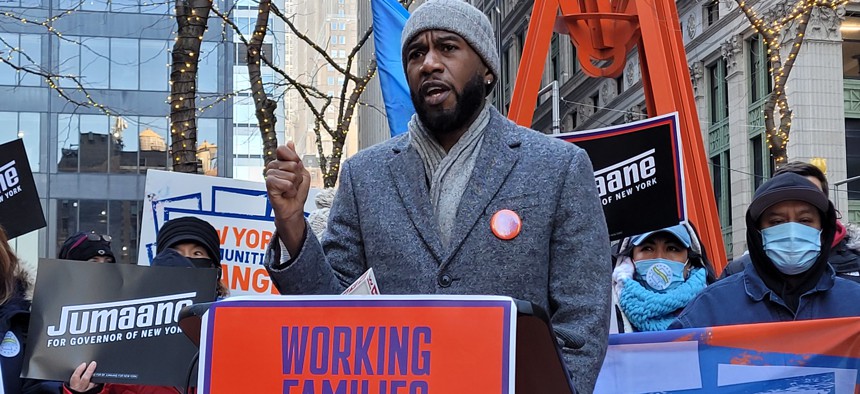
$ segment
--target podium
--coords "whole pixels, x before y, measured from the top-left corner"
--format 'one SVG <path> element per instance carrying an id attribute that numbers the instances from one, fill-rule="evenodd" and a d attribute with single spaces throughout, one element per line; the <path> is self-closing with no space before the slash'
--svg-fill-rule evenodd
<path id="1" fill-rule="evenodd" d="M 198 370 L 198 392 L 212 394 L 246 392 L 294 394 L 317 393 L 368 394 L 489 393 L 573 393 L 573 387 L 545 312 L 531 303 L 498 296 L 445 296 L 415 295 L 353 296 L 258 296 L 236 297 L 209 304 L 197 305 L 182 310 L 180 325 L 192 341 L 199 338 L 200 362 Z"/>

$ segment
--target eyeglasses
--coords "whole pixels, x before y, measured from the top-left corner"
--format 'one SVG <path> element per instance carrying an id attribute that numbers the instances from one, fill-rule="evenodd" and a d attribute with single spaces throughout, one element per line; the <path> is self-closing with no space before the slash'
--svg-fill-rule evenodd
<path id="1" fill-rule="evenodd" d="M 63 255 L 68 256 L 70 252 L 82 244 L 86 241 L 96 242 L 103 241 L 110 244 L 112 237 L 108 235 L 103 235 L 92 232 L 91 233 L 87 233 L 83 236 L 78 238 L 71 246 L 70 245 L 64 254 L 61 249 L 61 256 Z"/>
<path id="2" fill-rule="evenodd" d="M 112 238 L 110 235 L 102 235 L 94 233 L 87 233 L 85 238 L 89 241 L 97 242 L 98 241 L 102 241 L 110 243 Z"/>

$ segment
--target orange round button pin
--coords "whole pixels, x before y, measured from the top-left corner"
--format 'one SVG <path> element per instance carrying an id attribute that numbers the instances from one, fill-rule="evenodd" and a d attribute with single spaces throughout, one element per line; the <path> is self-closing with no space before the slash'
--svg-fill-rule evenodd
<path id="1" fill-rule="evenodd" d="M 495 213 L 492 217 L 490 223 L 491 230 L 496 237 L 503 240 L 510 240 L 519 235 L 522 227 L 522 223 L 521 219 L 517 213 L 511 210 L 503 209 Z"/>

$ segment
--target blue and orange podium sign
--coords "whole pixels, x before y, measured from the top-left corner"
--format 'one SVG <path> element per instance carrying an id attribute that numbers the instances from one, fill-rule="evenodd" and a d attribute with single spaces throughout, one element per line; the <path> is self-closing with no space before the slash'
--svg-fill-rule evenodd
<path id="1" fill-rule="evenodd" d="M 403 394 L 434 393 L 514 393 L 516 306 L 512 298 L 492 296 L 289 296 L 277 297 L 249 296 L 217 302 L 208 309 L 201 333 L 201 362 L 198 379 L 199 393 L 274 393 L 295 394 L 318 393 L 399 393 Z"/>

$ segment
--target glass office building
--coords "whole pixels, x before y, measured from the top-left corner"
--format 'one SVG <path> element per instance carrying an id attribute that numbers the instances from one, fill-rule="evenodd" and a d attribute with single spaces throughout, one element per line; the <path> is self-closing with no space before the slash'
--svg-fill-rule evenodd
<path id="1" fill-rule="evenodd" d="M 119 262 L 134 263 L 136 258 L 146 170 L 169 170 L 169 73 L 170 53 L 176 29 L 172 3 L 143 0 L 0 0 L 0 54 L 9 64 L 0 63 L 0 143 L 22 137 L 34 172 L 48 227 L 13 240 L 13 247 L 28 264 L 34 264 L 39 257 L 54 257 L 66 237 L 78 231 L 94 231 L 113 236 L 112 248 Z M 251 94 L 242 92 L 230 99 L 218 100 L 247 82 L 247 70 L 239 65 L 234 33 L 213 15 L 201 46 L 198 85 L 198 149 L 202 170 L 205 174 L 232 177 L 235 172 L 254 174 L 262 165 L 261 145 L 253 116 L 242 118 L 243 134 L 234 136 L 234 102 Z M 14 69 L 15 67 L 64 76 L 75 75 L 93 100 L 109 108 L 111 116 L 97 109 L 75 105 L 52 88 L 44 77 Z M 75 99 L 86 100 L 86 95 L 71 78 L 60 78 L 58 87 Z M 234 150 L 241 152 L 241 159 L 235 159 Z M 276 41 L 277 36 L 273 34 L 266 41 Z M 264 71 L 269 79 L 273 79 L 271 71 Z M 242 22 L 253 25 L 253 21 L 246 18 Z M 235 78 L 237 74 L 245 75 L 244 80 Z"/>

